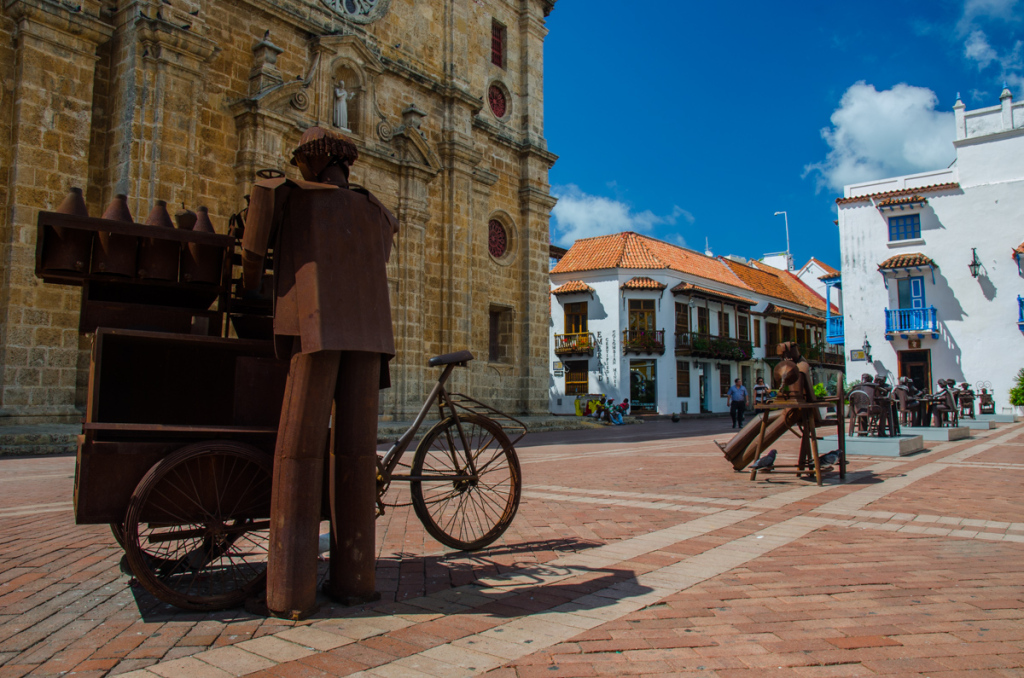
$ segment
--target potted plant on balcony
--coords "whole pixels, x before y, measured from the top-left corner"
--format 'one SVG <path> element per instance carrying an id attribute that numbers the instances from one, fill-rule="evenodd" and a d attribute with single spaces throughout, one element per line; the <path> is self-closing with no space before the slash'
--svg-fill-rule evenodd
<path id="1" fill-rule="evenodd" d="M 710 350 L 710 341 L 707 337 L 697 336 L 692 339 L 692 354 L 698 357 L 707 357 Z"/>

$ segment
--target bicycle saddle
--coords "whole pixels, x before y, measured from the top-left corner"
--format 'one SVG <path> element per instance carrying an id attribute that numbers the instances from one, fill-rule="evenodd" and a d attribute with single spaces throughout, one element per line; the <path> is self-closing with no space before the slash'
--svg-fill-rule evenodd
<path id="1" fill-rule="evenodd" d="M 460 351 L 433 357 L 429 359 L 428 364 L 431 367 L 456 363 L 465 363 L 474 359 L 473 354 L 467 350 Z"/>

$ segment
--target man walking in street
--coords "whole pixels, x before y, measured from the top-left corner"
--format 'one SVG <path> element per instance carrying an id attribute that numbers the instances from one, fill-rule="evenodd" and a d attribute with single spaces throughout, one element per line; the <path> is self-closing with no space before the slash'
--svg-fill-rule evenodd
<path id="1" fill-rule="evenodd" d="M 730 405 L 730 413 L 732 420 L 732 428 L 743 428 L 743 419 L 748 397 L 747 389 L 742 385 L 741 379 L 737 378 L 732 387 L 728 390 L 727 395 Z"/>

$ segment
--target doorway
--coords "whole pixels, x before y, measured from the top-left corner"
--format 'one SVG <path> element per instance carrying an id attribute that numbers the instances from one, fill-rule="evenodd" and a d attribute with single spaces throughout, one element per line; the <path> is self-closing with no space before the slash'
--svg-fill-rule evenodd
<path id="1" fill-rule="evenodd" d="M 656 360 L 630 360 L 630 400 L 631 412 L 657 412 L 656 367 Z"/>
<path id="2" fill-rule="evenodd" d="M 918 389 L 931 393 L 932 389 L 930 349 L 925 350 L 905 351 L 898 351 L 899 371 L 900 377 L 908 377 Z"/>
<path id="3" fill-rule="evenodd" d="M 702 413 L 711 412 L 711 403 L 712 391 L 710 379 L 711 366 L 707 363 L 698 363 L 699 381 L 699 396 L 700 410 Z"/>

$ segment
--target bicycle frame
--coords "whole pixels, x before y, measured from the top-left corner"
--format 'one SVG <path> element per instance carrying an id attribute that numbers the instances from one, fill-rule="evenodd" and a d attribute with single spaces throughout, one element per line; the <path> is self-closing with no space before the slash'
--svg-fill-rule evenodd
<path id="1" fill-rule="evenodd" d="M 411 425 L 393 445 L 378 464 L 380 472 L 385 482 L 393 480 L 409 481 L 438 480 L 438 476 L 434 475 L 429 477 L 406 475 L 395 475 L 394 472 L 433 405 L 437 402 L 443 420 L 445 404 L 455 421 L 462 443 L 462 447 L 465 451 L 469 474 L 461 475 L 444 476 L 443 480 L 477 480 L 478 476 L 472 452 L 456 408 L 452 403 L 445 388 L 445 384 L 456 366 L 465 366 L 465 363 L 451 363 L 446 366 Z M 460 468 L 459 460 L 452 457 L 454 468 Z M 454 456 L 455 445 L 450 443 L 449 448 Z"/>

